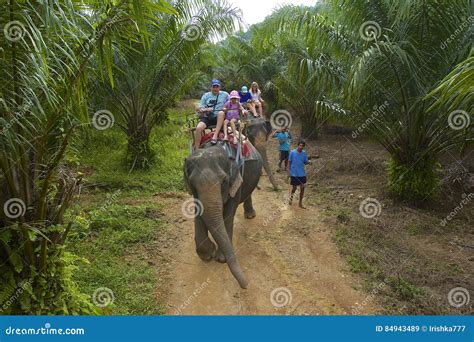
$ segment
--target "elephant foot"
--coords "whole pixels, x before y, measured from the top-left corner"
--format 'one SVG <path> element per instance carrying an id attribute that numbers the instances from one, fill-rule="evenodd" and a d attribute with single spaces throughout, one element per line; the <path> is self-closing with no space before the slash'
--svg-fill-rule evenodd
<path id="1" fill-rule="evenodd" d="M 195 249 L 199 257 L 204 261 L 208 261 L 212 259 L 213 259 L 216 254 L 216 246 L 212 241 L 208 240 L 207 240 Z"/>
<path id="2" fill-rule="evenodd" d="M 220 263 L 226 263 L 226 259 L 223 253 L 220 249 L 218 249 L 215 257 L 215 260 Z"/>
<path id="3" fill-rule="evenodd" d="M 254 209 L 252 212 L 246 213 L 245 214 L 245 218 L 248 219 L 252 219 L 256 217 L 256 213 Z"/>

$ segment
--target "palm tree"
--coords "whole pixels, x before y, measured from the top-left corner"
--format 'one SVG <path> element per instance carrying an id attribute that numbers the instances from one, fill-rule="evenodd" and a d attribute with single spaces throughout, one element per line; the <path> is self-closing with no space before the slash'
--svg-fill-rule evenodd
<path id="1" fill-rule="evenodd" d="M 351 8 L 351 14 L 340 18 L 341 25 L 352 28 L 353 32 L 359 31 L 366 40 L 352 65 L 347 86 L 347 105 L 356 116 L 365 121 L 371 116 L 371 109 L 387 101 L 389 108 L 375 119 L 369 128 L 373 136 L 387 149 L 391 156 L 389 167 L 389 186 L 392 192 L 403 198 L 416 201 L 422 201 L 432 198 L 438 187 L 438 164 L 437 159 L 439 154 L 461 144 L 465 138 L 464 134 L 451 128 L 443 111 L 427 111 L 430 102 L 424 100 L 426 95 L 443 77 L 449 73 L 455 64 L 466 57 L 469 51 L 466 47 L 469 40 L 469 26 L 464 25 L 462 16 L 469 11 L 468 1 L 457 0 L 449 2 L 435 1 L 382 1 L 378 4 L 361 2 Z M 445 49 L 440 48 L 455 32 L 459 32 Z M 333 1 L 334 8 L 343 6 L 342 1 Z M 373 23 L 368 23 L 372 19 Z"/>
<path id="2" fill-rule="evenodd" d="M 280 70 L 273 78 L 269 85 L 276 90 L 279 96 L 302 120 L 302 136 L 307 137 L 317 138 L 319 128 L 327 119 L 327 113 L 321 103 L 327 104 L 328 97 L 338 98 L 341 94 L 337 90 L 342 88 L 345 77 L 345 66 L 336 56 L 336 52 L 332 45 L 320 43 L 322 35 L 326 40 L 330 35 L 327 30 L 315 30 L 314 27 L 322 28 L 323 17 L 321 15 L 322 6 L 308 7 L 287 5 L 281 8 L 266 20 L 261 28 L 262 36 L 269 36 L 266 43 L 275 45 L 283 52 L 282 60 L 286 61 L 285 67 Z M 266 38 L 261 38 L 264 42 Z"/>
<path id="3" fill-rule="evenodd" d="M 151 43 L 149 47 L 141 45 L 126 53 L 116 52 L 117 67 L 121 71 L 115 80 L 115 84 L 102 83 L 105 106 L 112 114 L 117 114 L 120 118 L 118 125 L 126 133 L 128 140 L 128 154 L 131 159 L 132 168 L 148 168 L 152 156 L 152 152 L 149 145 L 149 140 L 152 129 L 158 124 L 166 119 L 166 111 L 190 84 L 194 82 L 198 74 L 203 56 L 200 49 L 209 41 L 224 34 L 231 34 L 241 17 L 241 11 L 231 6 L 225 1 L 195 0 L 191 1 L 179 0 L 173 3 L 173 7 L 176 14 L 163 13 L 150 29 Z"/>
<path id="4" fill-rule="evenodd" d="M 448 123 L 447 113 L 443 110 L 427 110 L 433 102 L 425 97 L 452 69 L 455 65 L 467 57 L 470 46 L 469 1 L 461 0 L 446 1 L 430 0 L 424 1 L 402 0 L 363 1 L 326 0 L 318 13 L 303 8 L 298 15 L 292 8 L 293 20 L 287 23 L 278 22 L 281 33 L 292 36 L 301 35 L 308 51 L 316 49 L 326 54 L 343 73 L 337 80 L 345 80 L 344 87 L 335 89 L 340 95 L 328 92 L 327 97 L 319 101 L 330 109 L 345 108 L 338 113 L 350 113 L 349 117 L 356 125 L 366 124 L 368 132 L 387 149 L 391 156 L 388 172 L 390 190 L 401 198 L 422 201 L 433 197 L 438 186 L 437 161 L 439 154 L 466 141 L 466 132 L 452 129 Z M 306 82 L 324 77 L 320 70 L 308 68 L 308 72 L 300 75 Z M 295 58 L 303 70 L 315 60 L 301 54 Z M 384 105 L 384 111 L 373 110 Z M 459 88 L 454 91 L 458 94 L 463 90 Z M 472 136 L 473 130 L 466 130 Z"/>
<path id="5" fill-rule="evenodd" d="M 8 4 L 2 1 L 0 15 L 6 24 L 4 34 L 0 35 L 0 69 L 0 121 L 2 129 L 0 133 L 0 270 L 0 307 L 3 313 L 65 314 L 91 312 L 85 296 L 80 294 L 71 279 L 74 258 L 64 250 L 64 242 L 73 224 L 65 220 L 65 213 L 82 180 L 63 163 L 68 144 L 79 125 L 89 125 L 87 87 L 92 61 L 96 60 L 102 72 L 113 83 L 113 61 L 110 46 L 132 40 L 146 44 L 149 38 L 147 32 L 152 14 L 163 12 L 174 13 L 173 8 L 165 0 L 79 1 L 72 0 L 24 1 L 10 0 Z"/>
<path id="6" fill-rule="evenodd" d="M 466 150 L 468 144 L 472 144 L 473 140 L 472 127 L 471 123 L 474 100 L 474 49 L 471 49 L 469 57 L 465 60 L 456 66 L 456 68 L 441 81 L 439 86 L 430 93 L 426 98 L 434 101 L 433 105 L 428 110 L 436 109 L 444 111 L 449 114 L 448 121 L 451 127 L 456 130 L 461 130 L 466 134 L 466 138 L 461 150 L 461 156 Z"/>

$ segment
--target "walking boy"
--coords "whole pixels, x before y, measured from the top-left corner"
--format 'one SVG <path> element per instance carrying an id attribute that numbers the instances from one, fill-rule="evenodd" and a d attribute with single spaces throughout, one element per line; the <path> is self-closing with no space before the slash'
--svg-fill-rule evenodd
<path id="1" fill-rule="evenodd" d="M 304 188 L 307 181 L 306 176 L 305 165 L 311 164 L 305 151 L 303 150 L 305 146 L 305 143 L 302 139 L 298 144 L 297 149 L 292 150 L 289 156 L 289 168 L 288 172 L 291 179 L 291 183 L 292 187 L 289 204 L 292 204 L 294 194 L 298 186 L 300 187 L 300 191 L 299 208 L 307 209 L 303 205 Z"/>

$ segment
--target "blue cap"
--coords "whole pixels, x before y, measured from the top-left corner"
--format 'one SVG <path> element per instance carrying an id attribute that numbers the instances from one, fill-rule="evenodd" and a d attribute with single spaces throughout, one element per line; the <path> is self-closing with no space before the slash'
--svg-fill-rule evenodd
<path id="1" fill-rule="evenodd" d="M 243 86 L 241 90 L 242 93 L 244 94 L 248 93 L 248 88 L 245 86 Z"/>
<path id="2" fill-rule="evenodd" d="M 220 81 L 216 79 L 215 79 L 213 80 L 212 80 L 211 84 L 213 85 L 211 86 L 216 86 L 216 85 L 220 86 Z"/>

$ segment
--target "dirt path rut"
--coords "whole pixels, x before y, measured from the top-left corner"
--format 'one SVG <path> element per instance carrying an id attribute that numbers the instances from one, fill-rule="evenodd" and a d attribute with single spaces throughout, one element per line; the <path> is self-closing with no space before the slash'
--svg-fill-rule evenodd
<path id="1" fill-rule="evenodd" d="M 193 221 L 182 221 L 174 222 L 176 218 L 182 217 L 181 211 L 182 199 L 165 198 L 166 213 L 173 225 L 178 243 L 168 257 L 172 260 L 169 289 L 166 301 L 169 315 L 338 315 L 351 314 L 356 307 L 359 314 L 374 314 L 379 310 L 366 293 L 362 292 L 360 282 L 351 275 L 347 265 L 338 254 L 335 246 L 330 237 L 330 228 L 324 224 L 318 207 L 309 205 L 306 210 L 298 208 L 296 204 L 290 207 L 284 207 L 284 198 L 289 188 L 283 173 L 277 177 L 284 190 L 280 192 L 269 191 L 270 184 L 267 177 L 263 176 L 260 182 L 261 189 L 254 192 L 254 205 L 258 216 L 252 220 L 245 220 L 242 205 L 237 212 L 234 231 L 234 245 L 238 259 L 250 283 L 248 289 L 242 291 L 225 264 L 201 261 L 195 252 Z M 272 142 L 269 147 L 272 152 L 276 147 Z M 276 164 L 272 157 L 272 165 Z"/>

